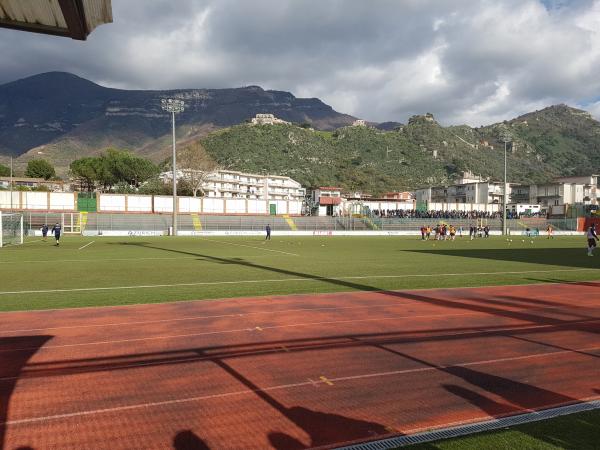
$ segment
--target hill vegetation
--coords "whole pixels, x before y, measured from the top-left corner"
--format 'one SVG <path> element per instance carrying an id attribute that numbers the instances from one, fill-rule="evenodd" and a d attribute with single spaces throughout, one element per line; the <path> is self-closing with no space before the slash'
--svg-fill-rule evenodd
<path id="1" fill-rule="evenodd" d="M 438 184 L 450 183 L 464 171 L 498 180 L 502 179 L 504 164 L 504 140 L 510 141 L 508 163 L 510 181 L 528 183 L 545 181 L 557 176 L 588 174 L 600 170 L 600 125 L 589 113 L 563 105 L 556 105 L 496 124 L 475 128 L 467 126 L 441 126 L 431 114 L 413 116 L 406 124 L 388 122 L 362 127 L 349 126 L 355 118 L 335 111 L 318 99 L 302 99 L 282 91 L 266 91 L 256 86 L 228 89 L 184 89 L 168 91 L 134 91 L 106 88 L 71 74 L 54 72 L 34 76 L 0 86 L 0 163 L 8 164 L 9 155 L 18 156 L 14 164 L 17 173 L 23 173 L 29 161 L 42 158 L 54 166 L 59 176 L 67 176 L 74 160 L 87 157 L 97 162 L 108 149 L 130 149 L 133 154 L 159 164 L 170 155 L 170 116 L 160 108 L 161 98 L 176 97 L 185 100 L 186 110 L 177 116 L 177 134 L 180 146 L 200 142 L 215 163 L 231 169 L 292 176 L 306 186 L 337 185 L 346 189 L 373 193 Z M 258 113 L 271 113 L 295 125 L 251 125 L 243 123 Z M 106 185 L 97 176 L 94 185 Z M 92 165 L 86 163 L 85 169 L 89 172 Z"/>
<path id="2" fill-rule="evenodd" d="M 436 184 L 450 183 L 465 171 L 498 180 L 503 179 L 504 161 L 504 139 L 508 139 L 508 164 L 510 181 L 523 183 L 542 182 L 561 175 L 588 174 L 600 166 L 600 124 L 587 113 L 562 105 L 558 105 L 499 124 L 478 128 L 463 126 L 442 127 L 431 114 L 412 117 L 406 125 L 397 125 L 391 132 L 369 127 L 346 127 L 331 131 L 317 131 L 290 125 L 239 125 L 214 132 L 202 139 L 202 143 L 211 156 L 221 165 L 239 170 L 261 173 L 273 173 L 289 176 L 308 186 L 338 185 L 343 188 L 377 194 L 388 190 L 407 189 Z"/>

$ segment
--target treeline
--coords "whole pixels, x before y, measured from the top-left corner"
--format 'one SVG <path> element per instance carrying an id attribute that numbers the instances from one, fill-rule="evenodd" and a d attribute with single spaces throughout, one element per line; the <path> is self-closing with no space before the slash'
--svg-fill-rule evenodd
<path id="1" fill-rule="evenodd" d="M 160 173 L 171 169 L 171 162 L 170 158 L 157 165 L 148 159 L 135 155 L 129 151 L 110 149 L 96 157 L 86 157 L 73 161 L 70 165 L 70 174 L 73 180 L 82 191 L 96 191 L 120 193 L 135 193 L 151 195 L 170 195 L 173 189 L 171 180 L 164 180 L 159 177 Z M 179 195 L 195 196 L 204 194 L 202 187 L 207 175 L 218 167 L 207 156 L 205 151 L 199 143 L 192 143 L 178 151 L 178 171 L 181 176 L 180 180 L 178 176 L 177 190 Z"/>
<path id="2" fill-rule="evenodd" d="M 151 161 L 145 158 L 137 156 L 131 152 L 113 149 L 109 149 L 98 157 L 86 157 L 75 160 L 70 164 L 70 173 L 76 183 L 80 185 L 81 190 L 93 191 L 100 190 L 107 192 L 114 191 L 137 191 L 145 183 L 159 175 L 160 168 Z"/>
<path id="3" fill-rule="evenodd" d="M 22 174 L 26 177 L 33 178 L 42 178 L 46 180 L 57 179 L 55 170 L 54 166 L 46 160 L 40 159 L 33 159 L 28 162 L 25 172 Z M 10 168 L 0 163 L 0 176 L 5 177 L 10 176 L 11 172 Z M 16 174 L 13 170 L 13 176 L 19 176 L 19 174 Z"/>

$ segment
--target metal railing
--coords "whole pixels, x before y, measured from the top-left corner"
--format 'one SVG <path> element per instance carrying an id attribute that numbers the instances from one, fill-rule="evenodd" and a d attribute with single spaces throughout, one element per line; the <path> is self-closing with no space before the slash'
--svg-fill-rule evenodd
<path id="1" fill-rule="evenodd" d="M 418 232 L 422 226 L 434 226 L 440 223 L 452 225 L 457 228 L 461 227 L 467 233 L 470 226 L 487 225 L 494 232 L 502 229 L 502 219 L 444 219 L 382 218 L 301 216 L 290 218 L 298 231 L 403 231 Z M 280 216 L 244 216 L 198 215 L 180 214 L 178 218 L 180 231 L 263 231 L 268 223 L 273 231 L 288 231 L 292 229 L 288 220 Z M 167 231 L 171 224 L 171 216 L 166 214 L 96 213 L 85 213 L 85 219 L 77 213 L 71 215 L 78 216 L 82 227 L 89 231 L 122 230 L 157 231 Z M 532 231 L 538 230 L 543 234 L 550 223 L 556 231 L 577 231 L 577 219 L 555 219 L 535 218 L 533 219 L 511 219 L 507 221 L 507 228 L 513 233 L 522 233 L 528 228 Z M 24 222 L 27 229 L 38 229 L 44 224 L 51 224 L 62 221 L 65 215 L 70 213 L 52 213 L 24 212 Z"/>

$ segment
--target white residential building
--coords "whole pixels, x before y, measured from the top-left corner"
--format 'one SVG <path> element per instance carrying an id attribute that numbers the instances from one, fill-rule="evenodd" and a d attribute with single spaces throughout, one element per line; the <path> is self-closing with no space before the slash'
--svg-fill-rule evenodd
<path id="1" fill-rule="evenodd" d="M 204 188 L 207 196 L 222 197 L 242 197 L 252 199 L 279 200 L 304 200 L 306 193 L 305 189 L 297 181 L 285 176 L 251 174 L 234 171 L 224 170 L 220 170 L 210 175 Z"/>
<path id="2" fill-rule="evenodd" d="M 415 192 L 417 204 L 422 203 L 430 203 L 453 204 L 463 203 L 474 204 L 502 204 L 504 192 L 503 183 L 487 181 L 480 181 L 478 182 L 470 182 L 459 184 L 418 189 Z M 511 187 L 509 184 L 509 196 Z"/>
<path id="3" fill-rule="evenodd" d="M 552 182 L 538 184 L 524 185 L 513 183 L 508 183 L 509 204 L 538 205 L 544 210 L 549 207 L 562 207 L 568 205 L 600 205 L 600 189 L 598 185 L 598 175 L 555 178 Z M 503 204 L 503 183 L 486 181 L 476 181 L 469 178 L 466 173 L 461 181 L 470 181 L 449 186 L 430 187 L 416 190 L 415 195 L 417 204 L 459 204 L 463 203 L 470 204 Z"/>
<path id="4" fill-rule="evenodd" d="M 243 198 L 255 200 L 291 200 L 303 202 L 306 192 L 299 182 L 285 176 L 249 174 L 237 171 L 227 170 L 218 170 L 208 175 L 203 185 L 206 197 L 233 198 Z M 172 179 L 172 172 L 165 172 L 161 174 L 161 179 L 166 182 Z M 178 180 L 185 178 L 184 172 L 179 171 L 177 177 Z"/>
<path id="5" fill-rule="evenodd" d="M 600 189 L 598 189 L 598 175 L 589 175 L 591 176 L 569 177 L 556 178 L 553 182 L 549 183 L 534 185 L 530 186 L 530 201 L 545 206 L 556 206 L 582 204 L 589 205 L 599 205 Z"/>

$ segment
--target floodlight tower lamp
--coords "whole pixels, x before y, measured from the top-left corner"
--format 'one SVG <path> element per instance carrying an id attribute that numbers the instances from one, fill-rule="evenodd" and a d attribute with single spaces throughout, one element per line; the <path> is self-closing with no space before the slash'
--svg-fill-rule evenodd
<path id="1" fill-rule="evenodd" d="M 175 114 L 183 112 L 185 106 L 182 100 L 169 98 L 167 99 L 161 99 L 161 108 L 172 114 L 172 166 L 173 188 L 173 212 L 172 225 L 173 235 L 177 236 L 177 179 L 176 156 L 176 147 L 175 124 Z"/>

